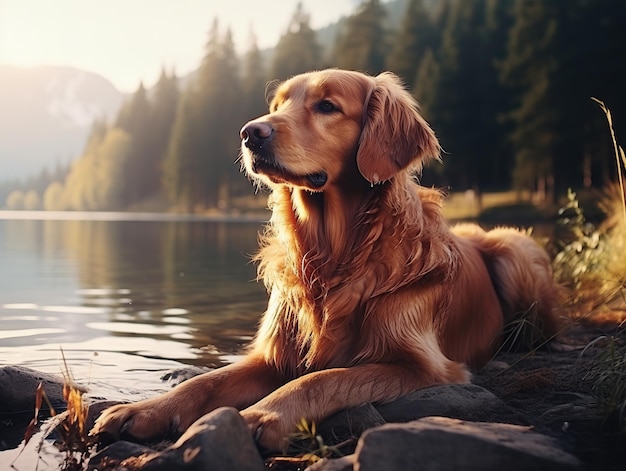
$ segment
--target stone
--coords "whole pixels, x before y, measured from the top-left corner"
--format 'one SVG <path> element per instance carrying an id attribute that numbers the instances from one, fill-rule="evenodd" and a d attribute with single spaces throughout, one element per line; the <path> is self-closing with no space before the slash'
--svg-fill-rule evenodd
<path id="1" fill-rule="evenodd" d="M 222 471 L 226 469 L 231 469 L 241 471 L 265 471 L 264 463 L 254 442 L 251 434 L 242 417 L 236 409 L 229 407 L 221 407 L 202 417 L 192 424 L 177 442 L 162 451 L 147 456 L 133 464 L 137 470 L 151 471 L 176 469 L 214 471 Z"/>
<path id="2" fill-rule="evenodd" d="M 520 471 L 548 469 L 552 471 L 569 471 L 581 469 L 581 464 L 576 458 L 560 449 L 556 441 L 551 438 L 532 431 L 527 427 L 507 424 L 470 422 L 442 417 L 430 417 L 403 424 L 388 424 L 365 432 L 357 444 L 355 470 L 362 471 L 378 471 L 382 469 L 418 469 L 422 471 L 442 471 L 456 469 L 467 471 L 484 471 L 495 470 Z"/>
<path id="3" fill-rule="evenodd" d="M 58 410 L 63 410 L 67 407 L 63 397 L 63 379 L 60 377 L 36 371 L 25 367 L 13 366 L 4 366 L 0 368 L 0 414 L 11 414 L 27 412 L 34 412 L 37 387 L 41 383 L 46 394 L 53 407 Z M 47 405 L 43 405 L 42 409 L 47 410 Z"/>
<path id="4" fill-rule="evenodd" d="M 378 405 L 376 408 L 382 417 L 388 422 L 406 422 L 430 416 L 440 416 L 472 421 L 509 422 L 520 424 L 525 424 L 526 420 L 496 396 L 480 386 L 472 384 L 449 384 L 429 387 L 416 391 L 387 404 Z"/>
<path id="5" fill-rule="evenodd" d="M 119 464 L 126 460 L 132 460 L 132 458 L 137 457 L 153 455 L 155 451 L 148 447 L 136 443 L 125 441 L 117 441 L 106 447 L 90 457 L 88 467 L 88 471 L 95 471 L 118 470 L 125 468 Z"/>

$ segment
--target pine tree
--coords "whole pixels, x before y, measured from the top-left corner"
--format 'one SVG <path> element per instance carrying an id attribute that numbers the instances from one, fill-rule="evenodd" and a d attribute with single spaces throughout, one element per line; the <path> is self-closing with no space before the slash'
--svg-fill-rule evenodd
<path id="1" fill-rule="evenodd" d="M 120 172 L 123 179 L 120 198 L 123 206 L 128 206 L 141 200 L 152 193 L 159 181 L 158 166 L 158 156 L 153 155 L 152 142 L 154 137 L 150 121 L 153 112 L 144 86 L 141 82 L 138 88 L 131 98 L 120 110 L 114 127 L 125 131 L 131 138 L 131 148 L 129 158 L 123 162 L 127 167 Z"/>
<path id="2" fill-rule="evenodd" d="M 265 95 L 266 77 L 265 62 L 259 49 L 257 43 L 257 39 L 253 32 L 250 33 L 249 48 L 244 59 L 244 65 L 242 89 L 245 102 L 244 106 L 247 118 L 250 119 L 266 112 L 268 107 Z"/>
<path id="3" fill-rule="evenodd" d="M 192 211 L 195 205 L 207 203 L 207 187 L 215 184 L 208 157 L 210 150 L 210 143 L 215 134 L 215 130 L 211 128 L 211 115 L 215 110 L 210 110 L 210 93 L 215 84 L 212 78 L 214 71 L 219 65 L 220 44 L 219 33 L 219 21 L 215 18 L 209 31 L 203 60 L 195 80 L 184 92 L 179 103 L 163 169 L 163 181 L 168 197 L 173 204 L 188 211 Z"/>
<path id="4" fill-rule="evenodd" d="M 192 186 L 191 178 L 194 172 L 193 165 L 196 158 L 193 141 L 194 135 L 194 103 L 195 89 L 191 87 L 183 92 L 178 103 L 176 114 L 162 168 L 162 183 L 167 197 L 172 204 L 189 212 L 193 209 Z"/>
<path id="5" fill-rule="evenodd" d="M 160 77 L 155 87 L 152 99 L 152 113 L 149 120 L 149 125 L 152 132 L 152 138 L 149 144 L 149 152 L 152 158 L 149 170 L 151 176 L 147 187 L 145 196 L 160 195 L 163 193 L 162 175 L 164 170 L 164 164 L 176 116 L 180 94 L 178 86 L 178 80 L 174 72 L 170 75 L 163 69 Z"/>
<path id="6" fill-rule="evenodd" d="M 266 95 L 266 72 L 265 61 L 258 47 L 256 37 L 252 31 L 250 33 L 249 48 L 244 58 L 243 64 L 242 97 L 239 108 L 242 112 L 239 127 L 240 128 L 248 121 L 264 114 L 268 112 L 268 105 Z M 250 194 L 250 186 L 247 179 L 239 176 L 234 178 L 231 186 L 233 193 L 246 194 Z M 240 160 L 238 169 L 242 169 L 242 163 Z"/>
<path id="7" fill-rule="evenodd" d="M 420 105 L 420 113 L 430 124 L 435 126 L 435 132 L 439 134 L 433 116 L 436 116 L 436 109 L 438 84 L 440 79 L 440 66 L 436 59 L 433 50 L 429 48 L 426 50 L 418 68 L 414 82 L 412 93 Z M 445 181 L 444 174 L 444 167 L 433 163 L 424 169 L 420 178 L 423 184 L 428 186 L 433 185 L 438 187 L 442 187 L 449 183 Z"/>
<path id="8" fill-rule="evenodd" d="M 310 15 L 304 11 L 302 3 L 299 2 L 285 34 L 281 36 L 275 48 L 273 61 L 270 73 L 272 80 L 284 80 L 294 75 L 316 69 L 321 66 L 321 49 L 317 42 L 315 31 L 310 28 Z"/>
<path id="9" fill-rule="evenodd" d="M 386 11 L 379 0 L 365 0 L 354 15 L 347 18 L 344 24 L 344 30 L 338 36 L 333 54 L 334 65 L 341 68 L 362 71 L 374 75 L 383 71 L 385 66 L 385 58 L 388 51 L 386 25 Z"/>
<path id="10" fill-rule="evenodd" d="M 502 158 L 497 140 L 500 133 L 498 117 L 501 111 L 499 107 L 499 84 L 496 63 L 502 53 L 494 44 L 494 38 L 498 29 L 488 23 L 488 2 L 481 0 L 464 0 L 452 4 L 447 16 L 438 59 L 438 76 L 434 82 L 433 98 L 425 98 L 433 103 L 428 105 L 428 113 L 432 120 L 446 155 L 445 173 L 449 182 L 456 190 L 473 189 L 481 191 L 485 188 L 502 182 L 501 168 L 493 163 Z M 429 93 L 423 89 L 419 91 L 421 100 Z"/>
<path id="11" fill-rule="evenodd" d="M 626 3 L 607 0 L 573 0 L 565 3 L 558 0 L 529 1 L 517 0 L 515 4 L 515 22 L 511 30 L 506 59 L 502 64 L 501 79 L 509 87 L 514 100 L 510 116 L 513 130 L 511 137 L 516 156 L 515 175 L 518 184 L 529 188 L 546 189 L 550 198 L 565 193 L 567 187 L 602 183 L 615 167 L 609 148 L 610 142 L 603 117 L 590 100 L 591 95 L 603 97 L 612 108 L 616 125 L 626 130 L 626 111 L 623 98 L 623 83 L 626 76 L 626 65 L 620 58 L 626 54 L 626 43 L 621 39 L 623 26 L 626 21 Z"/>
<path id="12" fill-rule="evenodd" d="M 420 104 L 421 114 L 428 120 L 432 120 L 433 110 L 436 106 L 437 100 L 437 87 L 440 77 L 440 68 L 438 63 L 435 58 L 433 50 L 428 48 L 425 52 L 415 76 L 414 82 L 415 84 L 412 90 L 413 94 Z"/>
<path id="13" fill-rule="evenodd" d="M 432 50 L 436 44 L 436 33 L 431 15 L 424 5 L 424 0 L 409 0 L 400 30 L 395 36 L 392 49 L 386 62 L 386 68 L 401 76 L 409 88 L 413 88 L 419 66 L 425 55 L 427 50 Z"/>
<path id="14" fill-rule="evenodd" d="M 228 188 L 232 175 L 236 170 L 235 162 L 239 140 L 238 133 L 242 119 L 239 101 L 241 94 L 237 60 L 230 31 L 221 39 L 218 20 L 214 20 L 205 50 L 205 55 L 196 80 L 182 96 L 164 165 L 164 181 L 169 196 L 172 202 L 189 210 L 193 210 L 194 206 L 213 207 L 228 199 Z"/>
<path id="15" fill-rule="evenodd" d="M 217 176 L 216 192 L 213 198 L 214 204 L 223 209 L 230 205 L 231 188 L 233 180 L 239 176 L 239 168 L 236 164 L 240 142 L 239 131 L 246 117 L 245 110 L 241 106 L 242 87 L 240 79 L 239 64 L 235 49 L 231 31 L 228 30 L 223 41 L 220 62 L 216 100 L 217 118 L 215 122 L 215 126 L 218 133 L 217 145 L 214 150 L 213 159 Z"/>
<path id="16" fill-rule="evenodd" d="M 515 23 L 511 30 L 506 60 L 502 64 L 501 76 L 504 83 L 510 87 L 517 96 L 515 108 L 510 114 L 514 128 L 511 137 L 515 152 L 514 181 L 517 187 L 536 189 L 537 185 L 544 191 L 550 191 L 555 173 L 554 156 L 558 143 L 559 135 L 557 90 L 555 81 L 558 19 L 558 7 L 554 1 L 533 1 L 517 0 L 515 6 Z"/>

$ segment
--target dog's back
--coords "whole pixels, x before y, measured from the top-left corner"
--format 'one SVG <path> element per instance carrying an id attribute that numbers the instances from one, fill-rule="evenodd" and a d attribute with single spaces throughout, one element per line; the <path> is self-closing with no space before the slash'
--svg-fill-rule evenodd
<path id="1" fill-rule="evenodd" d="M 485 231 L 475 224 L 460 224 L 453 228 L 453 233 L 472 241 L 483 257 L 501 305 L 505 327 L 503 341 L 508 347 L 515 343 L 527 347 L 534 347 L 555 335 L 559 328 L 560 289 L 554 280 L 549 256 L 539 244 L 529 236 L 514 228 L 503 227 Z"/>

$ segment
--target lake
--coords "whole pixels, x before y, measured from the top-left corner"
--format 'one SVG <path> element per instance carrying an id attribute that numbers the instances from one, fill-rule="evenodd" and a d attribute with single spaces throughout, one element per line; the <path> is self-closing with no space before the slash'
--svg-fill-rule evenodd
<path id="1" fill-rule="evenodd" d="M 61 348 L 74 378 L 93 392 L 112 399 L 138 399 L 169 387 L 160 381 L 160 374 L 182 364 L 220 366 L 237 358 L 251 339 L 265 307 L 267 296 L 264 286 L 256 280 L 256 268 L 250 257 L 256 250 L 261 221 L 223 222 L 190 218 L 101 213 L 88 220 L 80 219 L 89 215 L 66 214 L 52 219 L 26 219 L 25 213 L 15 213 L 16 219 L 0 219 L 0 365 L 19 365 L 59 375 L 64 369 Z M 0 469 L 6 461 L 16 450 L 0 452 Z M 16 464 L 17 469 L 35 469 L 21 466 L 23 457 Z"/>

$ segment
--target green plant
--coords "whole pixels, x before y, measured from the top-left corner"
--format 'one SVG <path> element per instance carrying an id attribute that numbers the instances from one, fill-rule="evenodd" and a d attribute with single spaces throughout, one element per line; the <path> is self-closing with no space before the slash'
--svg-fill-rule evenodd
<path id="1" fill-rule="evenodd" d="M 605 115 L 608 125 L 614 150 L 614 153 L 617 164 L 618 180 L 621 196 L 623 221 L 626 226 L 626 194 L 624 186 L 624 181 L 623 170 L 626 170 L 626 156 L 622 147 L 618 143 L 614 131 L 611 112 L 602 101 L 596 98 L 590 98 L 598 104 Z"/>
<path id="2" fill-rule="evenodd" d="M 626 197 L 624 181 L 624 173 L 626 169 L 626 157 L 623 149 L 618 143 L 614 132 L 611 112 L 601 100 L 591 98 L 599 105 L 607 120 L 617 166 L 618 182 L 609 185 L 600 198 L 599 205 L 606 215 L 606 221 L 599 227 L 587 222 L 574 192 L 569 189 L 566 204 L 559 211 L 559 223 L 567 230 L 568 234 L 553 262 L 555 274 L 559 281 L 572 289 L 573 295 L 572 303 L 583 303 L 591 311 L 614 300 L 621 293 L 623 297 L 626 290 Z"/>
<path id="3" fill-rule="evenodd" d="M 317 432 L 316 424 L 305 419 L 302 417 L 296 425 L 298 431 L 289 435 L 289 451 L 297 456 L 289 457 L 274 457 L 270 459 L 272 465 L 280 465 L 282 470 L 286 465 L 291 469 L 303 469 L 325 458 L 344 456 L 340 451 L 341 447 L 353 441 L 351 440 L 332 446 L 325 444 L 323 439 Z"/>
<path id="4" fill-rule="evenodd" d="M 525 311 L 518 313 L 504 325 L 502 336 L 502 342 L 500 347 L 494 356 L 503 351 L 526 350 L 531 353 L 549 342 L 554 337 L 546 338 L 544 332 L 544 328 L 541 316 L 537 315 L 535 303 Z"/>
<path id="5" fill-rule="evenodd" d="M 560 250 L 555 257 L 553 263 L 555 275 L 560 282 L 570 286 L 578 296 L 584 295 L 588 289 L 597 290 L 602 283 L 600 275 L 604 271 L 610 251 L 606 243 L 606 237 L 592 224 L 586 221 L 583 211 L 579 204 L 576 193 L 569 189 L 567 196 L 567 203 L 558 211 L 559 217 L 558 222 L 568 233 Z"/>

